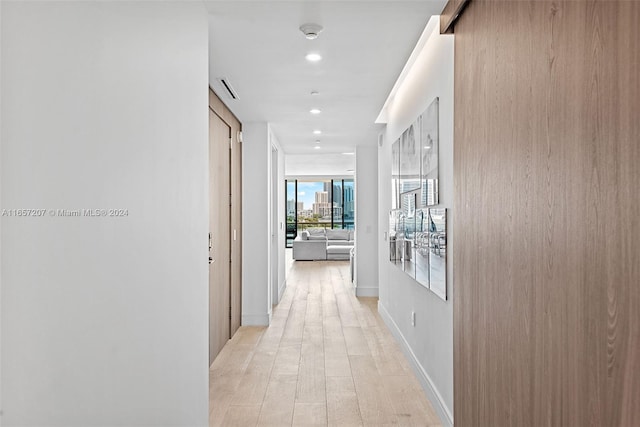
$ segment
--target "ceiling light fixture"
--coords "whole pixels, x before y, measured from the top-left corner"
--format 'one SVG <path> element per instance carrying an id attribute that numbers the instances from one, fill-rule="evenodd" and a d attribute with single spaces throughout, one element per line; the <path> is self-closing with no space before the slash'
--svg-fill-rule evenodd
<path id="1" fill-rule="evenodd" d="M 317 96 L 319 93 L 318 91 L 314 90 L 309 93 L 313 96 Z"/>
<path id="2" fill-rule="evenodd" d="M 306 39 L 312 40 L 316 39 L 321 31 L 324 29 L 321 25 L 313 23 L 307 23 L 305 24 L 304 24 L 299 27 L 300 31 L 304 34 Z"/>
<path id="3" fill-rule="evenodd" d="M 312 109 L 310 111 L 311 114 L 315 114 L 316 115 L 321 113 L 321 110 L 320 110 L 316 108 Z"/>
<path id="4" fill-rule="evenodd" d="M 354 155 L 354 153 L 352 152 L 344 152 L 341 154 L 346 155 Z"/>
<path id="5" fill-rule="evenodd" d="M 316 140 L 315 142 L 316 144 L 320 144 L 321 141 L 320 140 Z"/>
<path id="6" fill-rule="evenodd" d="M 316 146 L 313 148 L 317 150 L 320 149 L 322 148 L 319 146 Z"/>
<path id="7" fill-rule="evenodd" d="M 322 134 L 322 131 L 320 130 L 315 130 L 314 129 L 313 134 L 318 135 Z"/>
<path id="8" fill-rule="evenodd" d="M 305 57 L 307 61 L 313 62 L 317 62 L 321 60 L 322 58 L 322 56 L 320 54 L 316 53 L 310 53 L 305 56 Z"/>

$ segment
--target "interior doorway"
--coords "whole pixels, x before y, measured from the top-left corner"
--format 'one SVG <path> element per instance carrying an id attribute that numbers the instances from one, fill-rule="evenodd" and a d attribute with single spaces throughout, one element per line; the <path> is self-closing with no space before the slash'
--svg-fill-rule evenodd
<path id="1" fill-rule="evenodd" d="M 213 363 L 214 359 L 240 326 L 241 314 L 241 153 L 240 137 L 241 124 L 211 89 L 209 95 L 209 259 L 209 364 Z"/>

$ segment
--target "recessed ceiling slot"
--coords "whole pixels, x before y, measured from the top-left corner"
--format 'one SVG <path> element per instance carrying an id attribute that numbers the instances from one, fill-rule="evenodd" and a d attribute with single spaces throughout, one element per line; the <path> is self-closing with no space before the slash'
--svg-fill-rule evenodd
<path id="1" fill-rule="evenodd" d="M 229 82 L 227 78 L 218 78 L 218 80 L 226 91 L 227 91 L 228 96 L 232 99 L 236 100 L 238 99 L 238 95 Z"/>

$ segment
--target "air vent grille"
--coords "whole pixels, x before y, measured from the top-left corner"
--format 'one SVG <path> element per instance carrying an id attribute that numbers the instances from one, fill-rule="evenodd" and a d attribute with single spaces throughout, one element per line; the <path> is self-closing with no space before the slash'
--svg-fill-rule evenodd
<path id="1" fill-rule="evenodd" d="M 235 90 L 232 86 L 227 78 L 222 77 L 217 79 L 220 83 L 223 89 L 227 92 L 228 96 L 232 99 L 237 100 L 238 98 L 237 92 Z"/>

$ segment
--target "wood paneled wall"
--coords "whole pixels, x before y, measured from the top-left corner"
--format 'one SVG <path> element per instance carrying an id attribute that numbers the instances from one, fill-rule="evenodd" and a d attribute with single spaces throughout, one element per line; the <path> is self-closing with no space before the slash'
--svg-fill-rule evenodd
<path id="1" fill-rule="evenodd" d="M 472 0 L 455 25 L 455 129 L 454 152 L 455 217 L 454 288 L 454 418 L 456 426 L 640 426 L 640 1 L 494 1 Z"/>

